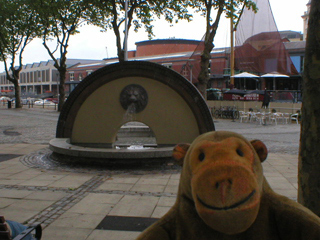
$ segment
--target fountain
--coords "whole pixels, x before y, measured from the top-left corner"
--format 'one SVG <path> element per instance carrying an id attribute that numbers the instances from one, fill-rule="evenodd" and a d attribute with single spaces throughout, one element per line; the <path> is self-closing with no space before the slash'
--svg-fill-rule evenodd
<path id="1" fill-rule="evenodd" d="M 51 140 L 49 146 L 53 153 L 52 155 L 54 159 L 85 164 L 122 165 L 129 165 L 163 163 L 171 159 L 172 151 L 174 145 L 181 142 L 191 142 L 197 135 L 214 130 L 213 121 L 205 101 L 195 87 L 177 72 L 155 63 L 139 61 L 128 61 L 128 62 L 112 64 L 98 70 L 86 77 L 74 90 L 69 96 L 62 109 L 58 121 L 56 138 Z M 153 137 L 153 142 L 133 149 L 132 145 L 125 147 L 117 142 L 117 135 L 132 131 L 141 133 L 147 129 Z"/>

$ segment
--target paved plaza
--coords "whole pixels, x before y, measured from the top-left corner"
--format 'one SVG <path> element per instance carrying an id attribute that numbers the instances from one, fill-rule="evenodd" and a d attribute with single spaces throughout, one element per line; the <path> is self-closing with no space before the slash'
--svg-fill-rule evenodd
<path id="1" fill-rule="evenodd" d="M 155 170 L 113 170 L 98 168 L 74 168 L 50 163 L 45 161 L 37 156 L 49 154 L 48 143 L 55 135 L 56 124 L 59 114 L 52 108 L 36 108 L 10 109 L 0 106 L 0 213 L 8 219 L 30 224 L 36 222 L 41 222 L 43 227 L 43 239 L 48 240 L 55 239 L 81 240 L 106 239 L 111 240 L 128 239 L 135 239 L 143 228 L 144 224 L 146 225 L 165 214 L 175 201 L 179 182 L 180 172 L 179 168 Z M 261 125 L 254 123 L 241 123 L 237 121 L 215 119 L 216 130 L 227 130 L 237 132 L 245 136 L 249 139 L 260 139 L 266 144 L 269 150 L 268 159 L 263 163 L 264 173 L 273 189 L 277 192 L 295 200 L 297 196 L 297 163 L 299 143 L 300 125 L 295 124 Z"/>

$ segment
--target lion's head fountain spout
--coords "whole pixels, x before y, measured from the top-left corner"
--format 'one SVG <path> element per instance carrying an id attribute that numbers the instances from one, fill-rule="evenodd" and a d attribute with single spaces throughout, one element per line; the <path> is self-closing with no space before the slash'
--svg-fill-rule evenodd
<path id="1" fill-rule="evenodd" d="M 135 84 L 132 84 L 128 85 L 121 91 L 120 96 L 120 102 L 122 107 L 131 114 L 138 113 L 144 110 L 148 103 L 148 96 L 147 92 L 141 85 Z"/>

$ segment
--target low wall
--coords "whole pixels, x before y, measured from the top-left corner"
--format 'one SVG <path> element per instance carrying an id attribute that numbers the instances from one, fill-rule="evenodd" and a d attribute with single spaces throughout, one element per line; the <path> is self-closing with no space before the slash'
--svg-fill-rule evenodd
<path id="1" fill-rule="evenodd" d="M 262 102 L 258 101 L 224 101 L 214 100 L 210 101 L 211 100 L 207 101 L 208 106 L 210 109 L 213 108 L 219 109 L 221 107 L 235 107 L 240 111 L 245 111 L 245 112 L 249 111 L 249 108 L 251 108 L 255 111 L 264 111 L 266 110 L 261 110 Z M 297 110 L 301 110 L 301 103 L 280 102 L 270 102 L 269 106 L 269 110 L 275 109 L 278 112 L 288 113 L 292 114 L 296 113 Z"/>

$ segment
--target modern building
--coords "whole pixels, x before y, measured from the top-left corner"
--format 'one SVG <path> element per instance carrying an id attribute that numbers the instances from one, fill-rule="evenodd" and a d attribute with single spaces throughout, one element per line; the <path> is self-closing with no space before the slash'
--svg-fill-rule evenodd
<path id="1" fill-rule="evenodd" d="M 21 71 L 19 76 L 21 91 L 22 96 L 37 95 L 47 93 L 57 93 L 57 88 L 59 81 L 59 72 L 54 66 L 53 60 L 49 60 L 47 61 L 42 61 L 38 63 L 28 64 L 24 65 Z M 5 71 L 4 73 L 0 73 L 0 89 L 1 93 L 12 94 L 14 88 L 12 83 L 7 80 Z M 98 60 L 71 59 L 70 59 L 67 59 L 67 67 L 73 66 L 78 63 L 84 63 L 88 64 L 93 62 L 97 62 Z"/>

